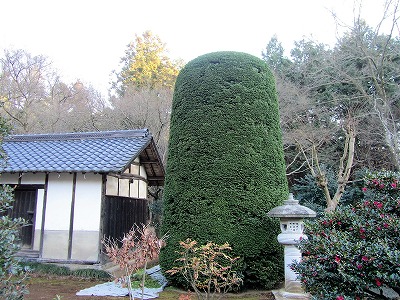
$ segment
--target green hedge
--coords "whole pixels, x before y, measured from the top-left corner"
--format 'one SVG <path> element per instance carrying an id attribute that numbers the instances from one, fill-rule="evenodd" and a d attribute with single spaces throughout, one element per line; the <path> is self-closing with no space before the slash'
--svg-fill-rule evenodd
<path id="1" fill-rule="evenodd" d="M 164 197 L 164 210 L 162 232 L 170 234 L 166 247 L 161 250 L 160 263 L 164 271 L 173 267 L 179 248 L 178 242 L 190 237 L 201 243 L 212 241 L 216 243 L 228 242 L 233 248 L 233 255 L 244 258 L 239 270 L 243 273 L 246 287 L 255 287 L 271 288 L 283 278 L 283 258 L 282 249 L 277 240 L 279 229 L 278 221 L 267 217 L 268 211 L 277 205 L 281 205 L 288 195 L 280 127 L 277 96 L 273 77 L 265 62 L 248 54 L 236 52 L 215 52 L 198 57 L 187 64 L 181 71 L 177 79 L 174 94 L 171 122 L 169 148 Z M 169 277 L 170 282 L 175 285 L 183 285 L 181 278 Z"/>

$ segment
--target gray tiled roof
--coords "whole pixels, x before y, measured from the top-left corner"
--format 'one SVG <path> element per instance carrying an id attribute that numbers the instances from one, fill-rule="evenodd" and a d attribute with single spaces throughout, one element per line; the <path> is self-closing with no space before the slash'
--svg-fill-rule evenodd
<path id="1" fill-rule="evenodd" d="M 96 172 L 103 173 L 123 171 L 130 162 L 141 154 L 141 153 L 152 141 L 152 136 L 146 128 L 139 130 L 132 130 L 78 133 L 48 134 L 16 135 L 10 135 L 3 141 L 2 146 L 5 151 L 7 157 L 6 162 L 0 165 L 0 172 Z"/>

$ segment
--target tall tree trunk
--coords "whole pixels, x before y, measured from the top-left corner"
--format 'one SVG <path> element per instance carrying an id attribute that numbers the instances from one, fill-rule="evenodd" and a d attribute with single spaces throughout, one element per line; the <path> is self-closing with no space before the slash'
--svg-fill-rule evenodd
<path id="1" fill-rule="evenodd" d="M 345 130 L 346 138 L 343 152 L 342 156 L 340 160 L 339 168 L 337 176 L 337 183 L 338 185 L 335 193 L 332 199 L 327 199 L 327 206 L 326 211 L 334 211 L 338 205 L 341 198 L 344 192 L 350 176 L 352 167 L 353 166 L 355 146 L 355 139 L 356 135 L 353 124 L 348 124 Z"/>

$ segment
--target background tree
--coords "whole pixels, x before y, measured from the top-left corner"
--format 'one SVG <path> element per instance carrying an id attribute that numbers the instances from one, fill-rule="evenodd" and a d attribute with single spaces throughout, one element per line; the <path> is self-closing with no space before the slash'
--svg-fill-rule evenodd
<path id="1" fill-rule="evenodd" d="M 399 148 L 395 146 L 398 132 L 398 85 L 396 80 L 398 72 L 398 39 L 393 37 L 393 32 L 398 20 L 397 13 L 398 0 L 386 2 L 385 13 L 379 25 L 374 30 L 366 25 L 359 15 L 332 49 L 313 41 L 297 41 L 291 52 L 291 59 L 284 57 L 282 49 L 275 37 L 271 40 L 263 54 L 265 60 L 273 67 L 278 79 L 278 90 L 280 98 L 288 172 L 293 179 L 300 175 L 307 169 L 314 177 L 325 194 L 328 209 L 334 209 L 338 204 L 345 187 L 351 178 L 353 168 L 398 168 L 396 153 Z M 327 178 L 321 163 L 335 170 L 337 188 L 333 194 L 329 191 Z M 385 20 L 390 22 L 391 30 L 389 34 L 380 34 L 381 26 Z"/>
<path id="2" fill-rule="evenodd" d="M 191 238 L 203 244 L 209 241 L 220 244 L 227 242 L 232 246 L 232 255 L 241 257 L 242 261 L 239 271 L 243 274 L 245 287 L 273 288 L 282 278 L 282 249 L 277 242 L 276 235 L 280 232 L 278 223 L 267 216 L 267 212 L 273 207 L 282 203 L 288 196 L 287 183 L 285 172 L 278 107 L 274 79 L 267 65 L 260 59 L 247 54 L 234 52 L 217 52 L 201 56 L 188 63 L 179 74 L 174 93 L 164 200 L 164 215 L 162 231 L 170 235 L 167 245 L 161 250 L 160 263 L 164 270 L 170 270 L 174 265 L 179 247 L 179 242 Z M 178 277 L 170 277 L 171 283 L 184 285 L 185 281 Z"/>
<path id="3" fill-rule="evenodd" d="M 169 126 L 173 89 L 177 75 L 183 64 L 180 60 L 173 61 L 169 56 L 165 45 L 157 35 L 155 35 L 150 31 L 146 31 L 141 36 L 137 35 L 134 41 L 128 45 L 124 56 L 121 60 L 122 64 L 122 68 L 120 72 L 113 72 L 117 79 L 112 86 L 113 95 L 110 97 L 111 109 L 107 111 L 108 118 L 113 121 L 111 122 L 116 129 L 128 129 L 132 128 L 145 127 L 149 128 L 153 135 L 157 146 L 165 163 L 166 160 L 166 154 L 169 135 Z"/>
<path id="4" fill-rule="evenodd" d="M 136 35 L 135 40 L 128 45 L 124 56 L 121 60 L 122 68 L 120 72 L 115 72 L 117 79 L 113 84 L 113 89 L 120 95 L 124 94 L 128 86 L 133 86 L 139 88 L 165 88 L 163 87 L 173 88 L 177 76 L 183 62 L 171 60 L 167 54 L 166 46 L 157 35 L 155 35 L 150 31 L 146 31 L 140 36 Z"/>
<path id="5" fill-rule="evenodd" d="M 169 88 L 160 88 L 154 89 L 129 87 L 121 97 L 112 97 L 110 101 L 112 109 L 108 110 L 108 118 L 115 129 L 148 128 L 152 134 L 160 154 L 164 162 L 166 162 L 166 153 L 168 142 L 170 117 L 173 91 Z"/>
<path id="6" fill-rule="evenodd" d="M 45 57 L 41 56 L 32 56 L 28 53 L 22 50 L 9 51 L 5 50 L 4 57 L 0 61 L 2 69 L 0 75 L 0 91 L 2 103 L 2 109 L 5 114 L 11 121 L 14 126 L 20 128 L 22 132 L 27 132 L 35 126 L 37 121 L 33 116 L 38 104 L 46 98 L 46 74 L 49 70 L 49 63 Z"/>
<path id="7" fill-rule="evenodd" d="M 23 50 L 6 50 L 2 59 L 1 57 L 0 85 L 1 115 L 10 121 L 13 133 L 37 133 L 54 132 L 98 130 L 100 120 L 96 119 L 104 107 L 104 102 L 99 93 L 90 87 L 86 87 L 79 81 L 71 85 L 66 85 L 52 67 L 51 62 L 43 56 L 34 56 Z"/>

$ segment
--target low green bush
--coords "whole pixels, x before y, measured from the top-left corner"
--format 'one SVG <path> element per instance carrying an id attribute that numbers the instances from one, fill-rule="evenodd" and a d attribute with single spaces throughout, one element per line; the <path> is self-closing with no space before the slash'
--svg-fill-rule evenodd
<path id="1" fill-rule="evenodd" d="M 136 289 L 141 288 L 141 282 L 142 284 L 144 270 L 142 269 L 140 270 L 139 270 L 134 274 L 132 275 L 131 280 L 131 285 L 133 289 Z M 157 280 L 153 279 L 150 275 L 146 274 L 145 277 L 145 287 L 150 288 L 159 288 L 162 286 L 161 285 Z"/>
<path id="2" fill-rule="evenodd" d="M 103 279 L 108 280 L 106 279 L 111 279 L 112 277 L 110 274 L 105 271 L 96 269 L 79 269 L 71 271 L 71 275 L 77 277 L 87 278 L 96 279 Z"/>
<path id="3" fill-rule="evenodd" d="M 106 280 L 111 278 L 110 274 L 102 270 L 95 269 L 89 268 L 72 270 L 65 266 L 60 266 L 55 264 L 34 262 L 24 262 L 23 265 L 29 268 L 33 274 L 42 274 L 60 276 L 71 276 L 83 278 L 98 279 L 106 279 Z"/>

